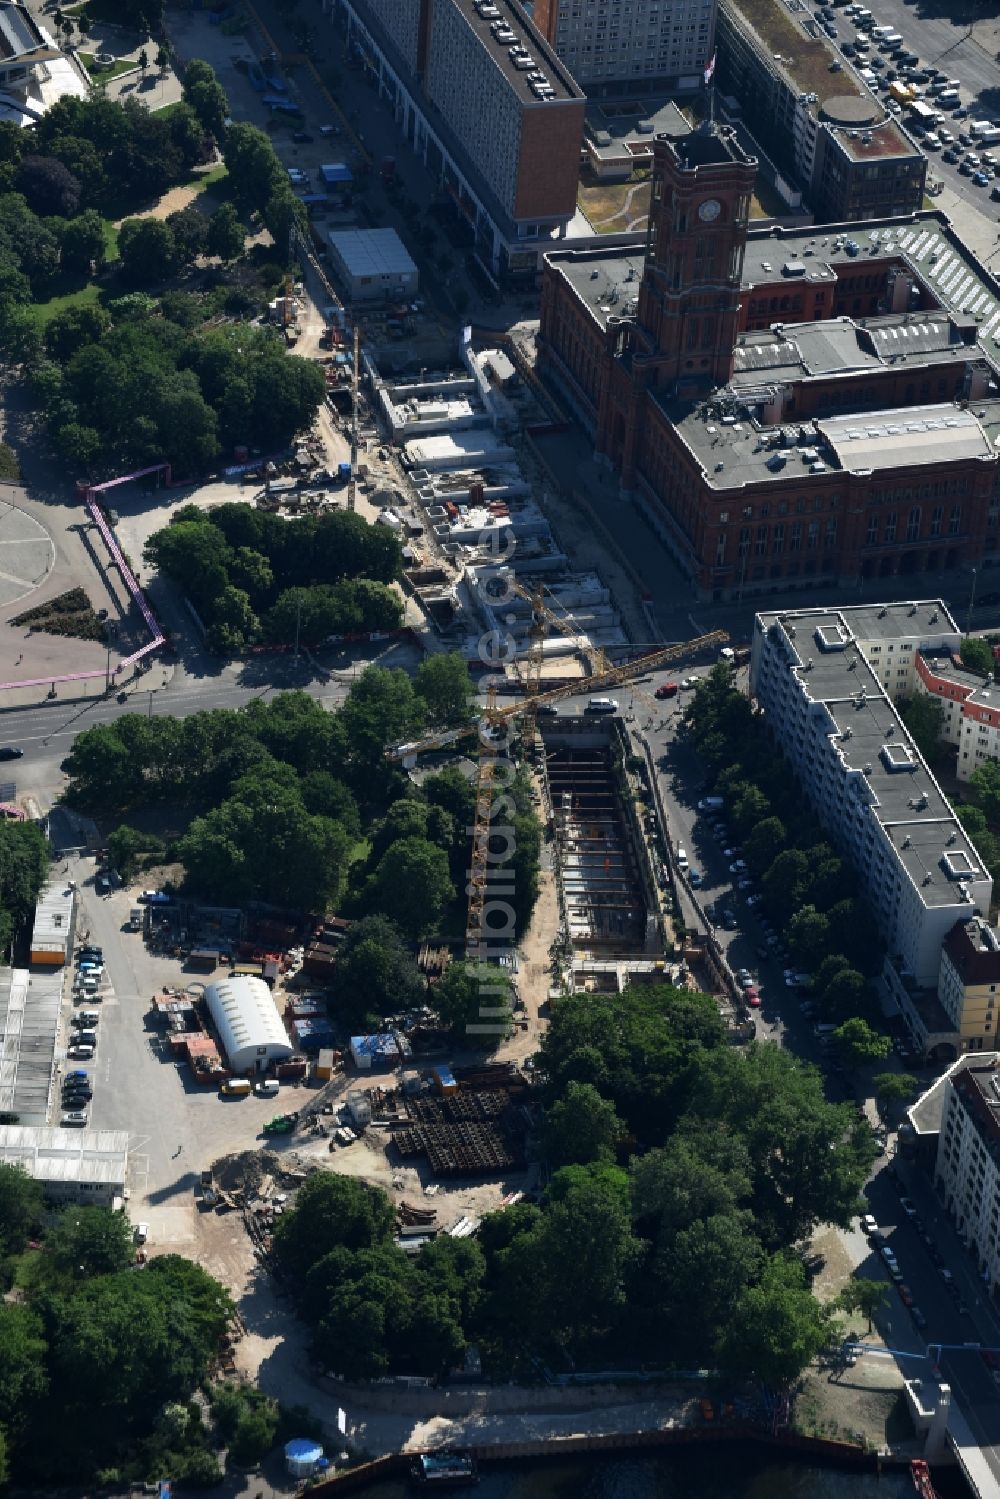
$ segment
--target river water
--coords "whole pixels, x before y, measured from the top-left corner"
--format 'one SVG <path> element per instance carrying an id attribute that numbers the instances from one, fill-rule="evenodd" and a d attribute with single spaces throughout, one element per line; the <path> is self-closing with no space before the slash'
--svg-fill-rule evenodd
<path id="1" fill-rule="evenodd" d="M 484 1470 L 477 1488 L 455 1492 L 481 1499 L 916 1499 L 908 1472 L 860 1473 L 836 1471 L 726 1443 L 715 1449 L 679 1449 L 674 1453 L 630 1458 L 616 1456 L 504 1465 Z M 415 1491 L 400 1482 L 375 1484 L 363 1491 L 363 1499 L 411 1499 Z M 948 1480 L 937 1484 L 942 1499 L 959 1499 L 969 1491 L 950 1474 Z"/>

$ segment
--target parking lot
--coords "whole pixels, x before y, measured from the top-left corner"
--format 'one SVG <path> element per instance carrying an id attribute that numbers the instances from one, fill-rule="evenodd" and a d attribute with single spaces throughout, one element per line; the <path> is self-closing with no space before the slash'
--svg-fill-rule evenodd
<path id="1" fill-rule="evenodd" d="M 178 1252 L 196 1242 L 199 1231 L 194 1191 L 202 1170 L 223 1154 L 258 1147 L 261 1126 L 282 1108 L 297 1108 L 304 1095 L 293 1087 L 283 1087 L 279 1098 L 220 1098 L 215 1087 L 196 1085 L 189 1068 L 178 1066 L 151 1014 L 151 997 L 168 985 L 182 989 L 195 980 L 178 959 L 147 950 L 141 933 L 127 930 L 136 892 L 119 889 L 102 898 L 95 889 L 97 866 L 91 856 L 72 856 L 68 872 L 78 883 L 77 947 L 90 942 L 102 948 L 104 969 L 97 993 L 85 1001 L 86 1007 L 99 1012 L 97 1048 L 93 1060 L 62 1059 L 62 1074 L 84 1068 L 92 1079 L 93 1097 L 88 1103 L 89 1127 L 130 1133 L 131 1218 L 150 1223 L 150 1250 L 167 1243 Z M 64 1044 L 70 1041 L 69 975 L 66 984 Z M 54 1094 L 52 1123 L 57 1123 L 61 1100 Z"/>
<path id="2" fill-rule="evenodd" d="M 967 32 L 947 40 L 899 0 L 886 0 L 875 9 L 852 3 L 845 4 L 823 4 L 813 12 L 818 25 L 858 70 L 862 80 L 909 132 L 929 160 L 928 182 L 940 181 L 984 212 L 993 212 L 989 202 L 1000 201 L 1000 161 L 989 149 L 994 142 L 991 131 L 984 140 L 971 126 L 994 119 L 1000 109 L 999 75 L 994 60 L 984 57 L 981 44 L 969 41 Z M 975 48 L 978 67 L 964 70 L 959 54 L 965 46 Z"/>

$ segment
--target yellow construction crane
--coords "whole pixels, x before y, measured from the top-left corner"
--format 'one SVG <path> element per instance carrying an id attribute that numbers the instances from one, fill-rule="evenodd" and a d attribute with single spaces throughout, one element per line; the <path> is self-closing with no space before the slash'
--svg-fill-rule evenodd
<path id="1" fill-rule="evenodd" d="M 589 638 L 565 618 L 557 614 L 545 603 L 541 585 L 532 590 L 527 589 L 509 574 L 503 574 L 502 579 L 504 588 L 526 600 L 531 606 L 532 614 L 524 679 L 525 700 L 521 725 L 521 738 L 526 747 L 533 745 L 536 727 L 536 701 L 541 689 L 541 676 L 544 657 L 545 624 L 550 624 L 561 635 L 571 640 L 586 661 L 592 674 L 598 674 L 606 669 L 609 663 L 603 649 L 593 645 Z"/>
<path id="2" fill-rule="evenodd" d="M 491 686 L 478 722 L 444 730 L 413 742 L 396 746 L 386 752 L 390 759 L 409 763 L 424 752 L 444 748 L 469 734 L 477 733 L 479 750 L 466 935 L 466 957 L 477 957 L 483 953 L 483 918 L 488 890 L 489 847 L 493 785 L 498 761 L 497 751 L 505 726 L 527 713 L 532 722 L 539 707 L 580 694 L 581 684 L 575 681 L 504 707 L 497 706 L 496 689 Z M 610 666 L 586 679 L 586 689 L 593 692 L 623 683 L 680 657 L 721 645 L 730 637 L 720 629 L 690 641 L 659 648 L 622 665 Z"/>

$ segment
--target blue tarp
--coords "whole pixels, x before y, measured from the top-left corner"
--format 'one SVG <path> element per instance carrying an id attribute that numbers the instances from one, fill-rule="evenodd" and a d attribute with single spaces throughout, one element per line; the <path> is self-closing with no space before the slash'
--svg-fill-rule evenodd
<path id="1" fill-rule="evenodd" d="M 350 167 L 344 163 L 333 163 L 321 166 L 320 171 L 323 179 L 327 186 L 333 186 L 353 183 L 353 173 Z"/>

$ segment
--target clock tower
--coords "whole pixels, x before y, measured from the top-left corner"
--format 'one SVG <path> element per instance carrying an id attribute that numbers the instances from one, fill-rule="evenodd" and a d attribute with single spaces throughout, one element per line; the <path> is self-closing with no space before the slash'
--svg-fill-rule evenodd
<path id="1" fill-rule="evenodd" d="M 738 325 L 742 264 L 757 162 L 741 148 L 732 129 L 709 124 L 685 135 L 661 134 L 655 139 L 646 264 L 639 294 L 634 352 L 647 370 L 647 382 L 693 398 L 726 383 L 731 376 Z"/>

